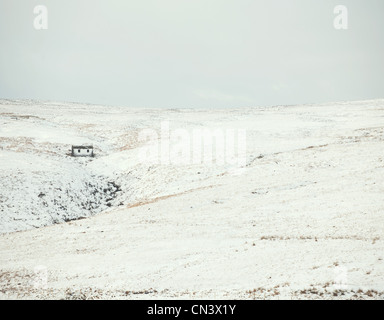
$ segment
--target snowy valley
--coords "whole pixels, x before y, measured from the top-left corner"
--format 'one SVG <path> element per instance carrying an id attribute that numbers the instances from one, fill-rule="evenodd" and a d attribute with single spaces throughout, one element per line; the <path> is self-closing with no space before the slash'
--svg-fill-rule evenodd
<path id="1" fill-rule="evenodd" d="M 222 299 L 299 299 L 303 298 L 356 299 L 384 299 L 384 100 L 345 102 L 299 106 L 284 106 L 229 109 L 141 109 L 54 102 L 0 100 L 0 298 L 87 299 L 183 298 Z M 139 138 L 143 130 L 150 129 L 160 133 L 164 121 L 174 130 L 181 128 L 189 132 L 198 129 L 246 130 L 246 151 L 244 164 L 240 166 L 224 163 L 153 163 L 144 161 L 140 153 L 144 143 Z M 71 145 L 93 144 L 96 157 L 75 158 L 70 155 Z"/>

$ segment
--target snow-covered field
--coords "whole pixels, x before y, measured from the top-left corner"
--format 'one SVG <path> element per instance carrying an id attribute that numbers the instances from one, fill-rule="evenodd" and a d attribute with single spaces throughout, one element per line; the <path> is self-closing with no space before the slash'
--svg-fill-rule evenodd
<path id="1" fill-rule="evenodd" d="M 263 107 L 217 110 L 213 109 L 140 109 L 51 102 L 0 100 L 0 298 L 77 299 L 203 298 L 208 299 L 384 299 L 384 100 L 297 106 Z M 180 128 L 188 132 L 197 129 L 246 129 L 246 163 L 240 168 L 227 164 L 190 163 L 186 164 L 148 163 L 139 155 L 144 143 L 138 138 L 143 129 L 153 129 L 160 133 L 163 122 L 168 122 L 172 130 Z M 71 144 L 94 144 L 95 158 L 75 158 L 70 156 Z"/>

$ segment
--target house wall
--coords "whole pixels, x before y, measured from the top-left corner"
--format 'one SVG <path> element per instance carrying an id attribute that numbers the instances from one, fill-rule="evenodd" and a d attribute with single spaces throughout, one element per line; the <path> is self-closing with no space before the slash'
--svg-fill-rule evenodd
<path id="1" fill-rule="evenodd" d="M 93 156 L 93 149 L 73 149 L 72 153 L 74 157 L 75 156 Z"/>

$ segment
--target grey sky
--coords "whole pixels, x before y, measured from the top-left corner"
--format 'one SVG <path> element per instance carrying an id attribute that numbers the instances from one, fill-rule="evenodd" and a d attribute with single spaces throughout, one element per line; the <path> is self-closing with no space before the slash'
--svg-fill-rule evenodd
<path id="1" fill-rule="evenodd" d="M 384 98 L 384 0 L 342 0 L 120 0 L 0 0 L 0 98 L 18 98 L 84 102 L 141 107 L 228 107 L 307 103 L 378 98 Z M 347 6 L 349 13 L 349 30 L 334 30 L 334 7 L 339 4 Z M 46 5 L 48 9 L 48 30 L 34 30 L 34 5 Z"/>

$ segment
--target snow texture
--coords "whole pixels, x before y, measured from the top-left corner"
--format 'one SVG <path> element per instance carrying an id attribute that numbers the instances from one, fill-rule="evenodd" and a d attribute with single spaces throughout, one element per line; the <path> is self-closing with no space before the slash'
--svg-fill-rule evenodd
<path id="1" fill-rule="evenodd" d="M 261 107 L 218 110 L 200 109 L 142 109 L 53 102 L 0 100 L 0 299 L 125 299 L 176 298 L 197 299 L 384 299 L 384 100 L 345 102 L 314 105 Z M 137 138 L 143 129 L 150 128 L 160 132 L 163 121 L 168 121 L 172 129 L 182 128 L 191 131 L 197 128 L 246 129 L 246 163 L 241 169 L 227 164 L 148 164 L 138 156 L 143 143 Z M 94 145 L 94 158 L 70 157 L 71 145 Z"/>

